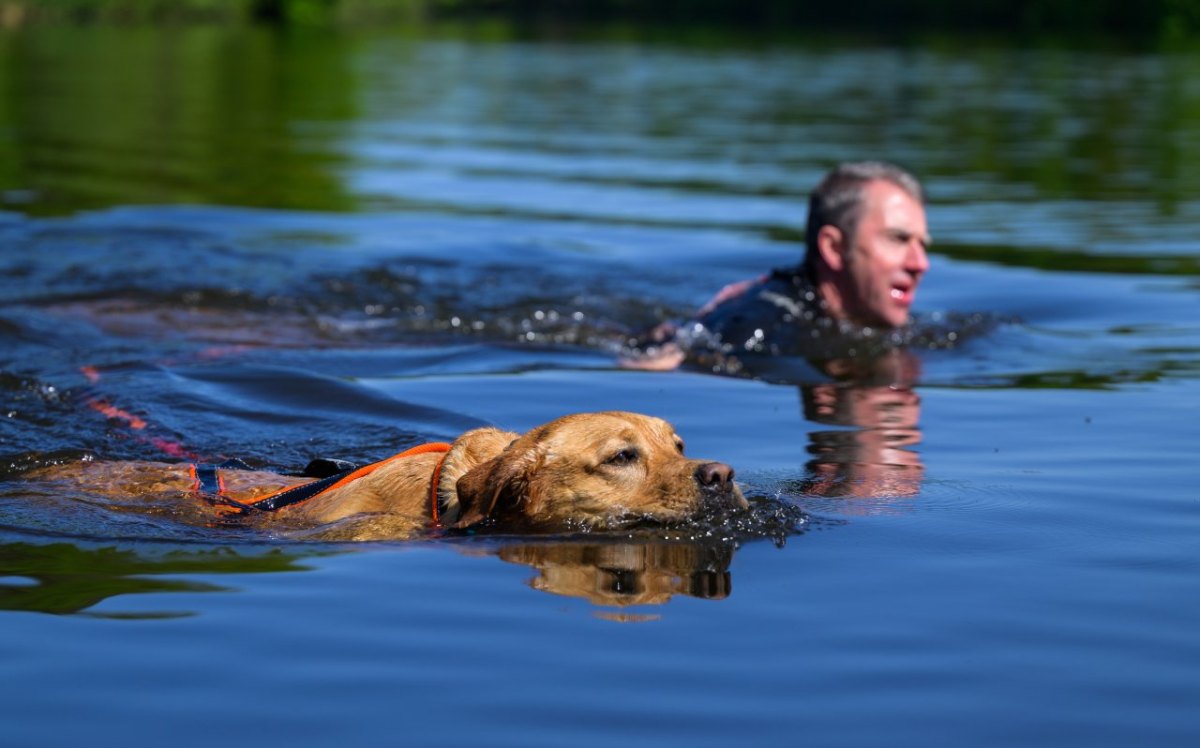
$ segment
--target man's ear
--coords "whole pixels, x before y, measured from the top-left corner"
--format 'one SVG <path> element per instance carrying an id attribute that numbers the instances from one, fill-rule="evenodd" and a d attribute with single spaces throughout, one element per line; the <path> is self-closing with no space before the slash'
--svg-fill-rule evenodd
<path id="1" fill-rule="evenodd" d="M 461 514 L 453 526 L 457 528 L 465 528 L 516 507 L 528 494 L 530 478 L 537 465 L 541 462 L 541 453 L 531 449 L 518 452 L 511 449 L 475 467 L 459 478 L 455 486 Z"/>
<path id="2" fill-rule="evenodd" d="M 830 224 L 826 224 L 819 228 L 816 239 L 816 247 L 823 262 L 830 270 L 836 273 L 845 270 L 845 237 L 840 229 Z"/>

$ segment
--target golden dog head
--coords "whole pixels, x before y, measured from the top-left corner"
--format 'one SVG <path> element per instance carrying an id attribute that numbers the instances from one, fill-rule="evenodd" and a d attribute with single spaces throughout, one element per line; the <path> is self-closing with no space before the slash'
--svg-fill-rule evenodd
<path id="1" fill-rule="evenodd" d="M 733 480 L 733 469 L 723 463 L 685 458 L 682 442 L 670 424 L 660 419 L 628 412 L 572 414 L 534 429 L 513 440 L 500 454 L 468 471 L 457 480 L 456 490 L 461 512 L 456 526 L 467 527 L 488 517 L 550 529 L 613 529 L 642 521 L 673 523 L 696 517 L 709 510 L 744 508 L 748 505 Z"/>

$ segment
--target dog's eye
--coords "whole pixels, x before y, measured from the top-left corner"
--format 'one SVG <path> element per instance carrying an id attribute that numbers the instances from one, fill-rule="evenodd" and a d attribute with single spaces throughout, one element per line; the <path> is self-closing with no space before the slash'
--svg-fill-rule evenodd
<path id="1" fill-rule="evenodd" d="M 636 461 L 639 455 L 636 449 L 630 448 L 619 451 L 605 460 L 605 465 L 622 466 L 630 464 Z"/>
<path id="2" fill-rule="evenodd" d="M 680 454 L 684 454 L 685 449 L 685 445 L 684 441 L 680 438 L 676 437 L 675 441 L 675 445 L 679 453 Z"/>

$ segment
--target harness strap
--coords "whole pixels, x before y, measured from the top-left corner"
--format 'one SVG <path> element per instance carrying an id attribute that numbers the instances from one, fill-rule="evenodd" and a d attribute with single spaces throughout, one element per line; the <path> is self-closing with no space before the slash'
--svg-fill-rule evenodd
<path id="1" fill-rule="evenodd" d="M 190 468 L 190 475 L 193 480 L 192 490 L 203 495 L 218 496 L 224 494 L 224 486 L 223 481 L 215 465 L 207 464 L 192 464 Z"/>
<path id="2" fill-rule="evenodd" d="M 188 469 L 193 482 L 192 491 L 202 498 L 214 504 L 219 514 L 241 514 L 248 510 L 248 506 L 225 495 L 226 488 L 223 477 L 218 470 L 225 469 L 253 469 L 248 465 L 239 459 L 230 459 L 218 465 L 206 464 L 191 464 Z"/>
<path id="3" fill-rule="evenodd" d="M 439 487 L 442 470 L 446 458 L 448 454 L 448 449 L 439 459 L 434 468 L 431 480 L 430 497 L 430 503 L 432 520 L 434 527 L 441 526 L 441 504 L 439 494 Z"/>
<path id="4" fill-rule="evenodd" d="M 223 495 L 224 488 L 223 483 L 218 483 L 218 490 L 213 491 L 200 479 L 210 466 L 192 466 L 191 470 L 195 483 L 193 490 L 205 497 L 231 506 L 244 512 L 253 511 L 273 511 L 309 500 L 323 493 L 343 486 L 368 475 L 376 470 L 397 460 L 425 453 L 443 453 L 434 471 L 432 492 L 436 522 L 437 484 L 442 463 L 451 447 L 449 443 L 435 442 L 416 446 L 384 460 L 359 468 L 344 471 L 319 480 L 283 489 L 251 502 L 239 502 Z M 215 468 L 211 468 L 213 475 L 220 481 Z"/>
<path id="5" fill-rule="evenodd" d="M 343 479 L 351 475 L 355 471 L 346 471 L 322 479 L 280 490 L 265 497 L 245 504 L 248 510 L 272 511 L 310 499 L 340 483 Z"/>

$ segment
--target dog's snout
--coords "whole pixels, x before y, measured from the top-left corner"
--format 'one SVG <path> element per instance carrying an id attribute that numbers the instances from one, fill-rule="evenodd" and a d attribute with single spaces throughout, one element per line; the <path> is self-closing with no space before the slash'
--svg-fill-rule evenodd
<path id="1" fill-rule="evenodd" d="M 696 468 L 695 474 L 699 483 L 703 486 L 724 488 L 728 486 L 734 477 L 734 469 L 726 464 L 718 462 L 708 462 L 700 465 Z"/>

